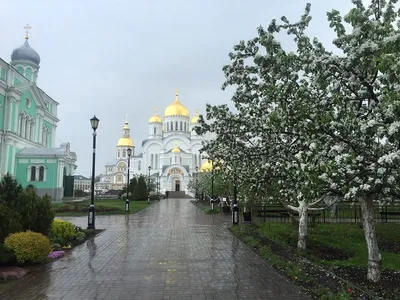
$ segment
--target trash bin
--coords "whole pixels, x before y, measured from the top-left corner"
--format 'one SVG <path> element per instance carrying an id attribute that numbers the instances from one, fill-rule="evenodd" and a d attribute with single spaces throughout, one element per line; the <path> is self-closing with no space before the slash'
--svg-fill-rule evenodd
<path id="1" fill-rule="evenodd" d="M 251 221 L 251 212 L 247 211 L 249 212 L 243 212 L 243 216 L 244 220 L 245 223 L 249 223 L 250 225 Z"/>

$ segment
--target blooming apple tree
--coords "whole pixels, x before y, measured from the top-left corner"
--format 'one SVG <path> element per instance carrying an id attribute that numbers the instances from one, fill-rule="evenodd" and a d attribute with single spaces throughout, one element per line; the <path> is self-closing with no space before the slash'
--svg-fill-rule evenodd
<path id="1" fill-rule="evenodd" d="M 257 37 L 247 42 L 242 41 L 234 47 L 235 52 L 230 54 L 231 64 L 224 67 L 226 81 L 223 87 L 235 86 L 236 90 L 232 100 L 235 106 L 235 112 L 231 112 L 227 106 L 207 106 L 207 122 L 201 117 L 198 133 L 213 132 L 216 138 L 203 147 L 207 154 L 211 151 L 228 165 L 233 165 L 244 181 L 250 181 L 254 189 L 261 188 L 271 201 L 281 201 L 299 213 L 299 247 L 304 249 L 307 232 L 307 213 L 314 205 L 331 196 L 359 202 L 362 210 L 363 224 L 368 251 L 368 280 L 380 281 L 380 254 L 374 224 L 373 201 L 399 197 L 400 169 L 400 82 L 400 50 L 399 13 L 395 8 L 396 0 L 372 0 L 369 6 L 365 6 L 362 0 L 353 0 L 354 6 L 344 18 L 335 9 L 327 14 L 330 25 L 337 35 L 332 44 L 338 49 L 334 53 L 326 49 L 318 39 L 308 37 L 305 31 L 311 20 L 309 3 L 299 22 L 291 23 L 284 16 L 280 25 L 274 19 L 266 30 L 259 26 Z M 293 37 L 296 47 L 293 51 L 284 50 L 277 37 L 282 31 Z"/>

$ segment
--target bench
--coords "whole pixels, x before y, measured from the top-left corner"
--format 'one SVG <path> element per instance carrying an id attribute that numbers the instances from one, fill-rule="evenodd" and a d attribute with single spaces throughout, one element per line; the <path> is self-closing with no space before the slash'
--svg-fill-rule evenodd
<path id="1" fill-rule="evenodd" d="M 400 216 L 400 211 L 395 211 L 397 212 L 391 211 L 380 211 L 381 219 L 386 221 L 387 223 L 388 219 L 388 216 Z"/>

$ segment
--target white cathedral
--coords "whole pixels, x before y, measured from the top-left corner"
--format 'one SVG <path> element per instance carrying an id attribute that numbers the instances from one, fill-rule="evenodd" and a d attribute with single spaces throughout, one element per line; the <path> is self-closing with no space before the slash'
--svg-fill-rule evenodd
<path id="1" fill-rule="evenodd" d="M 207 137 L 197 135 L 193 128 L 198 124 L 199 116 L 198 112 L 190 119 L 189 110 L 178 100 L 178 92 L 176 92 L 176 97 L 174 102 L 165 109 L 164 114 L 164 118 L 162 118 L 155 112 L 148 122 L 148 138 L 142 142 L 142 153 L 135 154 L 135 146 L 130 134 L 130 129 L 127 119 L 123 128 L 123 134 L 116 146 L 116 160 L 105 165 L 105 174 L 100 174 L 100 182 L 96 183 L 95 189 L 99 191 L 104 191 L 112 189 L 121 189 L 126 186 L 127 180 L 128 157 L 127 149 L 131 148 L 132 152 L 130 164 L 130 180 L 133 176 L 144 175 L 153 177 L 155 181 L 159 183 L 159 192 L 164 193 L 167 191 L 179 191 L 191 194 L 187 188 L 190 179 L 195 175 L 197 171 L 205 171 L 209 170 L 210 166 L 209 162 L 203 158 L 199 151 L 202 147 L 202 143 Z"/>

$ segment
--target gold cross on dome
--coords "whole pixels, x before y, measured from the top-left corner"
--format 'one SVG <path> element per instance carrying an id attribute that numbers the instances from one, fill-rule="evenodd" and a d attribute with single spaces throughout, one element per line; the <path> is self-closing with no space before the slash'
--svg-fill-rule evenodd
<path id="1" fill-rule="evenodd" d="M 25 39 L 29 39 L 29 31 L 32 27 L 28 24 L 22 28 L 25 28 L 25 32 L 26 34 Z"/>
<path id="2" fill-rule="evenodd" d="M 155 114 L 157 114 L 158 108 L 156 106 L 154 109 Z"/>
<path id="3" fill-rule="evenodd" d="M 179 90 L 177 88 L 175 91 L 176 96 L 178 97 L 179 93 Z"/>

